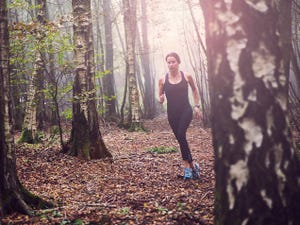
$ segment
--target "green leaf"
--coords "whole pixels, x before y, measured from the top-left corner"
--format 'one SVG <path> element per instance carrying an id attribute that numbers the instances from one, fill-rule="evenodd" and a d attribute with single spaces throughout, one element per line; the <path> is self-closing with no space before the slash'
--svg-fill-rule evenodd
<path id="1" fill-rule="evenodd" d="M 156 146 L 152 148 L 147 151 L 147 152 L 151 153 L 162 154 L 174 153 L 178 152 L 178 149 L 174 147 L 163 147 L 165 146 L 158 147 Z"/>
<path id="2" fill-rule="evenodd" d="M 81 219 L 77 219 L 72 221 L 72 225 L 83 225 L 84 224 L 82 220 Z"/>

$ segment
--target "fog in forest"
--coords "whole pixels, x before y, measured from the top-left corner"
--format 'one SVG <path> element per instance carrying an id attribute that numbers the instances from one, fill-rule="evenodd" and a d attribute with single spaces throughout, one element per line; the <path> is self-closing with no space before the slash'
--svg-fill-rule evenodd
<path id="1" fill-rule="evenodd" d="M 167 66 L 165 62 L 165 56 L 170 52 L 175 51 L 181 56 L 181 63 L 180 68 L 185 72 L 190 73 L 193 77 L 194 75 L 188 53 L 198 56 L 196 57 L 202 56 L 202 60 L 206 60 L 202 53 L 199 53 L 197 35 L 192 20 L 191 13 L 186 2 L 184 1 L 176 1 L 176 2 L 169 0 L 164 1 L 156 0 L 147 1 L 147 18 L 148 24 L 149 56 L 152 64 L 150 65 L 152 74 L 155 78 L 156 82 L 160 77 L 167 72 Z M 125 68 L 121 50 L 120 41 L 116 40 L 114 43 L 115 53 L 115 77 L 118 91 L 119 87 L 123 86 L 124 82 L 123 76 Z M 197 23 L 202 38 L 204 41 L 204 23 L 201 10 L 199 4 L 194 4 L 192 7 L 194 16 Z M 138 8 L 137 17 L 138 29 L 141 30 L 140 18 L 142 16 Z M 121 29 L 123 18 L 122 13 L 119 13 L 117 19 Z M 120 1 L 114 1 L 114 7 L 117 9 L 120 5 Z M 116 30 L 114 28 L 114 38 L 117 38 Z M 135 54 L 139 54 L 137 50 Z M 122 78 L 119 81 L 118 77 Z M 189 53 L 188 51 L 193 51 Z"/>
<path id="2" fill-rule="evenodd" d="M 277 224 L 300 224 L 300 99 L 300 22 L 300 0 L 252 1 L 224 0 L 44 0 L 0 0 L 0 154 L 0 224 L 203 224 L 207 225 L 220 224 Z M 169 52 L 179 53 L 181 64 L 178 71 L 178 57 L 168 58 L 169 69 L 165 59 Z M 179 70 L 191 75 L 182 77 Z M 159 80 L 169 71 L 170 76 Z"/>
<path id="3" fill-rule="evenodd" d="M 155 69 L 160 76 L 166 72 L 167 68 L 165 62 L 165 57 L 169 52 L 174 51 L 178 53 L 181 57 L 181 69 L 192 74 L 192 71 L 187 51 L 188 47 L 186 42 L 188 41 L 192 51 L 197 49 L 197 39 L 190 12 L 187 5 L 184 1 L 155 1 L 151 1 L 152 3 L 149 8 L 149 18 L 150 22 L 149 31 L 149 39 L 153 49 L 153 58 L 155 61 Z M 194 15 L 199 25 L 202 37 L 204 40 L 204 29 L 201 9 L 199 5 L 192 6 Z"/>

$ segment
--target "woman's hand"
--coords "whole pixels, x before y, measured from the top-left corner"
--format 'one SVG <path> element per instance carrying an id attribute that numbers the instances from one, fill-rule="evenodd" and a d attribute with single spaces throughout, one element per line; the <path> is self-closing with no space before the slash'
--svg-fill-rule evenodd
<path id="1" fill-rule="evenodd" d="M 163 76 L 163 77 L 159 79 L 159 83 L 158 87 L 159 86 L 158 88 L 159 98 L 158 100 L 160 104 L 163 104 L 164 102 L 164 92 L 163 88 L 165 79 L 165 76 Z"/>
<path id="2" fill-rule="evenodd" d="M 201 115 L 199 107 L 195 106 L 194 108 L 195 112 L 195 115 L 197 119 L 200 119 L 201 117 Z"/>
<path id="3" fill-rule="evenodd" d="M 159 103 L 163 104 L 164 102 L 164 94 L 163 94 L 159 96 Z"/>

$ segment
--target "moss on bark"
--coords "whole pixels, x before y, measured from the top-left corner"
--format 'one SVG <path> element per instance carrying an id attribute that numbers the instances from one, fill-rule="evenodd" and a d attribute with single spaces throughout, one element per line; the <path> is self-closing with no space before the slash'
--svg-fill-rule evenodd
<path id="1" fill-rule="evenodd" d="M 18 143 L 27 143 L 32 144 L 34 143 L 34 139 L 32 133 L 32 131 L 26 128 L 25 127 L 22 131 L 20 138 L 18 141 Z"/>
<path id="2" fill-rule="evenodd" d="M 52 202 L 47 201 L 32 193 L 25 188 L 24 187 L 20 182 L 18 182 L 20 186 L 21 192 L 22 195 L 24 200 L 27 204 L 33 208 L 38 209 L 46 209 L 51 208 L 56 206 L 56 204 Z"/>
<path id="3" fill-rule="evenodd" d="M 43 132 L 40 131 L 36 133 L 36 134 L 33 138 L 33 134 L 32 130 L 30 130 L 26 128 L 25 127 L 22 131 L 21 135 L 18 141 L 18 143 L 26 143 L 30 144 L 41 143 L 42 140 L 41 140 L 43 136 Z"/>
<path id="4" fill-rule="evenodd" d="M 138 122 L 140 123 L 133 123 L 135 122 L 131 123 L 130 127 L 128 129 L 129 132 L 132 132 L 137 131 L 137 132 L 141 131 L 145 131 L 147 130 L 143 127 L 142 123 Z"/>
<path id="5" fill-rule="evenodd" d="M 17 188 L 12 190 L 8 193 L 6 193 L 3 203 L 3 209 L 2 207 L 3 214 L 9 214 L 13 212 L 18 212 L 31 216 L 33 215 L 33 210 L 38 209 L 46 209 L 51 208 L 56 206 L 56 204 L 55 203 L 44 200 L 36 195 L 33 194 L 26 189 L 18 180 L 17 183 L 18 187 Z"/>

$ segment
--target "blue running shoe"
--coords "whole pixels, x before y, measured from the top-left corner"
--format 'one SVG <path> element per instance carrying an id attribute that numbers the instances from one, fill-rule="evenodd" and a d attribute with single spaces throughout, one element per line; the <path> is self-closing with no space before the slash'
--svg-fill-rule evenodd
<path id="1" fill-rule="evenodd" d="M 200 177 L 200 168 L 198 163 L 196 161 L 194 164 L 194 168 L 192 172 L 192 175 L 194 179 L 199 179 Z"/>
<path id="2" fill-rule="evenodd" d="M 190 168 L 184 168 L 184 177 L 182 178 L 186 179 L 190 179 L 193 178 L 192 169 Z"/>

